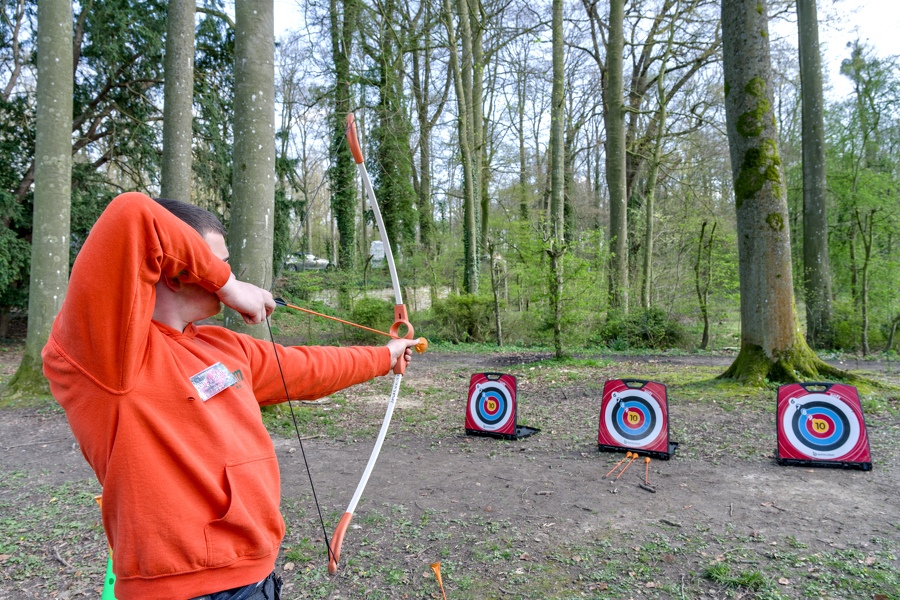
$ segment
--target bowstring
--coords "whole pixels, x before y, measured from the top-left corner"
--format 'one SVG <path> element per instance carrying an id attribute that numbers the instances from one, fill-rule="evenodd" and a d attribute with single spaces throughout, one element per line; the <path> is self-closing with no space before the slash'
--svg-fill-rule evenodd
<path id="1" fill-rule="evenodd" d="M 266 317 L 266 322 L 273 348 L 277 365 L 284 389 L 291 416 L 301 451 L 302 456 L 310 484 L 314 500 L 328 551 L 328 555 L 330 559 L 334 559 L 334 553 L 331 547 L 329 538 L 320 505 L 318 501 L 316 492 L 311 472 L 300 433 L 285 377 L 277 351 L 277 347 L 268 317 Z"/>

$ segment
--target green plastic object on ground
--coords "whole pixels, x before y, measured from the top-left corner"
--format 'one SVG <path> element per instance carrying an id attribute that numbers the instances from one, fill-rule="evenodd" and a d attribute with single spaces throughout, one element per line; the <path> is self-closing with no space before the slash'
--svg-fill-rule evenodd
<path id="1" fill-rule="evenodd" d="M 101 600 L 116 600 L 114 593 L 115 576 L 113 571 L 112 558 L 111 555 L 108 561 L 104 582 L 104 585 L 101 597 Z"/>

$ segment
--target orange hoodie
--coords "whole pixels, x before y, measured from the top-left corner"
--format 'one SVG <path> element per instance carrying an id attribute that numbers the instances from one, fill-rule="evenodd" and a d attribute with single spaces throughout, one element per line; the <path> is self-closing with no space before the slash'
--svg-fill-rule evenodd
<path id="1" fill-rule="evenodd" d="M 67 295 L 43 353 L 44 371 L 56 400 L 61 404 L 83 453 L 103 487 L 102 513 L 104 528 L 114 553 L 117 599 L 186 599 L 260 581 L 272 571 L 285 527 L 280 511 L 280 478 L 274 447 L 261 419 L 259 406 L 286 400 L 273 345 L 217 326 L 188 326 L 183 333 L 152 320 L 155 303 L 155 284 L 163 277 L 174 277 L 214 292 L 227 282 L 231 268 L 213 254 L 202 236 L 148 197 L 130 192 L 113 200 L 94 226 L 74 264 Z M 292 399 L 316 399 L 390 371 L 388 348 L 277 347 Z M 220 361 L 238 382 L 204 401 L 189 378 Z"/>

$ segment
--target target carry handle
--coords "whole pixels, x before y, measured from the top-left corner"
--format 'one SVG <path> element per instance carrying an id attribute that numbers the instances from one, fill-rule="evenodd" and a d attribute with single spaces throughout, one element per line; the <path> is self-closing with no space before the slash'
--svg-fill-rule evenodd
<path id="1" fill-rule="evenodd" d="M 328 568 L 329 574 L 336 575 L 343 540 L 349 525 L 352 519 L 353 513 L 345 512 L 339 522 L 332 536 L 329 548 L 329 563 Z"/>
<path id="2" fill-rule="evenodd" d="M 823 382 L 802 382 L 798 384 L 806 391 L 814 393 L 824 393 L 833 386 L 833 383 Z"/>
<path id="3" fill-rule="evenodd" d="M 346 131 L 346 135 L 350 149 L 356 164 L 362 164 L 364 160 L 363 154 L 359 142 L 353 113 L 348 113 L 346 119 L 347 126 Z"/>

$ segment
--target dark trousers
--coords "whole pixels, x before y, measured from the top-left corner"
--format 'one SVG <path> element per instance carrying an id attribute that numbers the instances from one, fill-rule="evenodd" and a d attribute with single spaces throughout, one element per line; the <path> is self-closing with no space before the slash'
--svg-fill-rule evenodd
<path id="1" fill-rule="evenodd" d="M 280 600 L 280 595 L 282 584 L 281 578 L 273 571 L 268 577 L 261 582 L 248 585 L 198 597 L 191 600 Z"/>

